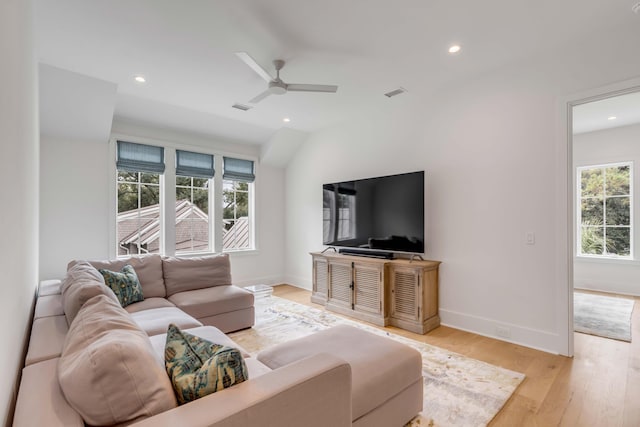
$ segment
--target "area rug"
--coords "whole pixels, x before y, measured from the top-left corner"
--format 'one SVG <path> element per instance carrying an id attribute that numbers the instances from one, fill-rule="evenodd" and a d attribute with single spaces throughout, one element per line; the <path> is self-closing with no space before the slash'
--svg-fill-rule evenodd
<path id="1" fill-rule="evenodd" d="M 229 334 L 231 338 L 249 352 L 254 354 L 267 347 L 307 335 L 340 324 L 348 324 L 376 334 L 386 336 L 415 348 L 423 355 L 424 394 L 423 411 L 407 425 L 407 427 L 430 426 L 486 426 L 503 406 L 524 378 L 523 374 L 508 370 L 430 345 L 387 332 L 362 323 L 341 318 L 326 311 L 310 307 L 280 298 L 274 296 L 256 300 L 256 323 L 253 328 Z"/>
<path id="2" fill-rule="evenodd" d="M 633 299 L 578 292 L 574 292 L 574 331 L 623 341 L 631 342 L 631 317 L 635 302 Z"/>

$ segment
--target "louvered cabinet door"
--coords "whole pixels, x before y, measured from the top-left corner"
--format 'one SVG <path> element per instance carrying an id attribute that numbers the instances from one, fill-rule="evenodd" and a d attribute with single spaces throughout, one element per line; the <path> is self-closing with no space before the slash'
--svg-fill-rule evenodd
<path id="1" fill-rule="evenodd" d="M 392 266 L 390 275 L 391 283 L 391 310 L 390 315 L 392 319 L 397 319 L 411 321 L 417 321 L 420 316 L 421 301 L 419 288 L 421 277 L 421 269 Z"/>
<path id="2" fill-rule="evenodd" d="M 328 281 L 329 277 L 328 270 L 328 263 L 326 259 L 314 257 L 313 260 L 313 278 L 312 280 L 313 284 L 311 301 L 320 304 L 326 304 L 328 297 Z"/>
<path id="3" fill-rule="evenodd" d="M 354 310 L 365 313 L 377 315 L 382 315 L 383 309 L 383 277 L 384 265 L 380 264 L 376 265 L 371 265 L 354 264 Z"/>
<path id="4" fill-rule="evenodd" d="M 351 287 L 352 283 L 352 266 L 350 262 L 347 263 L 330 261 L 328 271 L 329 276 L 328 285 L 328 302 L 335 306 L 351 309 L 352 299 L 352 291 Z"/>

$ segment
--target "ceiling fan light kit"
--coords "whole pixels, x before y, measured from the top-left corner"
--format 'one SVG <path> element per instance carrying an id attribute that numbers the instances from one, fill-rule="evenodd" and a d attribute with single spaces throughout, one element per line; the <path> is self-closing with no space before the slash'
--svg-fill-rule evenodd
<path id="1" fill-rule="evenodd" d="M 267 81 L 268 86 L 266 90 L 250 100 L 249 103 L 256 104 L 271 94 L 278 95 L 282 95 L 290 91 L 295 92 L 311 92 L 334 93 L 337 91 L 338 87 L 334 85 L 298 84 L 287 84 L 280 78 L 279 73 L 285 64 L 284 60 L 277 59 L 272 62 L 276 71 L 276 78 L 273 77 L 263 68 L 246 52 L 236 52 L 236 55 L 251 68 L 254 72 Z"/>

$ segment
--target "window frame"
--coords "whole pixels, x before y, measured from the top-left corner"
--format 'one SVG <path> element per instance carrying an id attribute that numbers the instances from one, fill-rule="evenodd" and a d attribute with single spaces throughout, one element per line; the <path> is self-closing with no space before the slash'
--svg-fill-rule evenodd
<path id="1" fill-rule="evenodd" d="M 575 168 L 576 172 L 576 210 L 575 214 L 576 222 L 576 244 L 575 249 L 577 258 L 588 260 L 614 260 L 626 262 L 635 260 L 635 247 L 634 236 L 635 232 L 634 215 L 634 161 L 622 161 L 618 162 L 579 166 Z M 608 168 L 620 167 L 623 166 L 629 166 L 629 172 L 629 255 L 603 254 L 588 254 L 582 253 L 582 172 L 588 170 L 600 169 L 604 172 Z M 605 192 L 603 195 L 603 227 L 606 237 L 606 201 L 607 197 Z M 608 227 L 621 227 L 611 225 Z M 627 197 L 627 195 L 619 195 L 623 197 Z"/>
<path id="2" fill-rule="evenodd" d="M 250 155 L 240 154 L 206 146 L 174 142 L 144 137 L 140 137 L 117 133 L 112 133 L 108 146 L 109 152 L 107 158 L 109 174 L 108 181 L 109 191 L 109 225 L 108 252 L 110 258 L 123 258 L 117 252 L 117 171 L 115 163 L 117 156 L 117 140 L 123 140 L 134 143 L 159 146 L 164 148 L 165 171 L 160 176 L 160 254 L 164 256 L 176 256 L 175 245 L 175 230 L 176 176 L 175 172 L 176 150 L 181 150 L 213 155 L 216 174 L 210 181 L 209 192 L 209 203 L 210 239 L 209 251 L 191 252 L 187 253 L 181 252 L 179 256 L 184 257 L 209 255 L 219 253 L 246 254 L 257 253 L 259 249 L 256 225 L 256 197 L 258 184 L 259 166 L 258 158 Z M 223 250 L 222 216 L 222 177 L 223 165 L 222 160 L 224 156 L 253 161 L 256 180 L 250 184 L 249 199 L 249 205 L 250 247 L 246 249 Z"/>

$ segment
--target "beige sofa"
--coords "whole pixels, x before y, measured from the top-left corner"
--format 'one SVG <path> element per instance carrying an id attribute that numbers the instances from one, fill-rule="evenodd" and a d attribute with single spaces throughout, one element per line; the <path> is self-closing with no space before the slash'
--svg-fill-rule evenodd
<path id="1" fill-rule="evenodd" d="M 253 295 L 232 285 L 227 255 L 193 259 L 162 258 L 155 256 L 108 262 L 71 262 L 64 281 L 46 281 L 41 284 L 36 306 L 32 330 L 14 414 L 14 426 L 82 426 L 86 424 L 156 426 L 344 426 L 351 425 L 351 367 L 347 362 L 329 354 L 316 354 L 277 369 L 271 369 L 244 351 L 219 329 L 232 330 L 253 325 Z M 164 371 L 164 349 L 167 327 L 171 323 L 192 334 L 216 343 L 240 348 L 249 372 L 247 381 L 180 406 L 176 405 L 169 378 Z M 126 263 L 133 265 L 143 289 L 145 300 L 122 308 L 112 292 L 102 283 L 95 267 L 117 270 Z"/>

